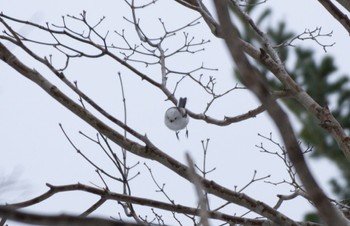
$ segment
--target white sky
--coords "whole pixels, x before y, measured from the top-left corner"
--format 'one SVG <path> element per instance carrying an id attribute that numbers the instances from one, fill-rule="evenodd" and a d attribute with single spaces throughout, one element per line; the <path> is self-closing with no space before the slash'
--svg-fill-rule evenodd
<path id="1" fill-rule="evenodd" d="M 180 134 L 181 142 L 177 141 L 174 134 L 163 125 L 163 114 L 170 105 L 163 94 L 127 71 L 121 66 L 109 60 L 91 60 L 85 61 L 75 60 L 66 74 L 71 81 L 78 80 L 80 88 L 117 117 L 122 118 L 122 104 L 117 71 L 122 72 L 128 107 L 128 123 L 141 133 L 146 133 L 151 140 L 163 150 L 178 160 L 183 160 L 185 152 L 189 151 L 197 163 L 201 164 L 202 155 L 201 140 L 210 138 L 208 161 L 208 167 L 218 167 L 209 177 L 226 186 L 232 188 L 237 185 L 238 189 L 248 183 L 256 169 L 258 178 L 271 174 L 271 181 L 277 182 L 287 178 L 282 162 L 275 157 L 260 153 L 254 146 L 263 141 L 256 133 L 267 135 L 274 129 L 265 113 L 256 118 L 223 128 L 207 124 L 201 121 L 191 120 L 189 127 L 189 140 L 184 139 L 184 133 Z M 0 146 L 2 163 L 0 167 L 0 176 L 4 178 L 12 176 L 17 182 L 15 191 L 0 194 L 0 202 L 18 202 L 38 195 L 47 190 L 45 183 L 51 183 L 55 185 L 71 184 L 76 182 L 102 184 L 93 168 L 82 159 L 67 142 L 59 128 L 58 123 L 62 123 L 67 132 L 79 148 L 108 169 L 114 170 L 98 148 L 77 134 L 80 130 L 94 137 L 96 132 L 50 97 L 34 84 L 15 72 L 0 61 L 0 113 Z M 34 19 L 41 23 L 46 21 L 59 23 L 62 15 L 68 14 L 77 15 L 83 10 L 87 10 L 89 19 L 97 21 L 100 16 L 107 16 L 104 29 L 119 30 L 125 28 L 126 33 L 133 35 L 133 28 L 122 19 L 122 15 L 130 18 L 130 13 L 123 1 L 55 1 L 14 1 L 0 0 L 1 9 L 5 14 L 23 19 Z M 271 24 L 277 23 L 281 19 L 288 20 L 288 28 L 297 33 L 320 26 L 326 32 L 333 30 L 334 34 L 328 43 L 337 42 L 335 46 L 329 49 L 327 54 L 336 55 L 336 62 L 342 72 L 349 71 L 347 62 L 349 51 L 345 51 L 348 36 L 342 27 L 329 16 L 317 1 L 305 1 L 297 0 L 289 1 L 269 0 L 263 7 L 268 6 L 274 9 Z M 216 75 L 218 89 L 224 90 L 234 84 L 231 62 L 221 43 L 208 33 L 205 25 L 189 29 L 197 40 L 211 38 L 211 43 L 205 46 L 206 51 L 194 56 L 188 56 L 176 59 L 174 69 L 182 70 L 197 67 L 204 61 L 205 66 L 219 68 L 219 72 L 204 72 L 208 75 Z M 141 23 L 150 35 L 160 31 L 156 18 L 161 17 L 169 28 L 184 24 L 198 16 L 169 0 L 158 3 L 146 13 L 140 13 Z M 146 161 L 161 184 L 165 182 L 169 193 L 177 203 L 190 205 L 195 202 L 193 188 L 168 170 L 153 161 Z M 96 199 L 71 193 L 56 197 L 30 209 L 50 213 L 80 213 L 90 206 Z M 232 93 L 229 97 L 218 102 L 209 113 L 217 118 L 242 113 L 257 106 L 253 98 L 245 91 L 239 90 Z M 156 188 L 143 164 L 145 160 L 130 155 L 130 165 L 140 160 L 140 165 L 134 170 L 142 173 L 132 183 L 134 195 L 155 198 L 165 201 L 163 196 L 155 192 Z M 276 194 L 288 194 L 290 188 L 284 185 L 274 186 L 261 182 L 257 182 L 244 191 L 252 197 L 272 205 L 277 201 Z M 197 112 L 203 110 L 208 99 L 204 99 L 202 91 L 193 88 L 193 84 L 188 82 L 178 89 L 177 97 L 188 96 L 188 109 Z M 310 161 L 310 166 L 323 186 L 327 190 L 326 181 L 337 173 L 332 165 L 326 161 Z M 284 204 L 280 210 L 292 219 L 299 220 L 310 206 L 300 198 Z M 96 213 L 107 216 L 112 215 L 116 216 L 116 204 L 111 202 Z M 47 73 L 50 80 L 63 87 L 61 83 L 38 64 L 31 65 L 42 73 Z M 319 58 L 325 55 L 322 49 L 309 41 L 301 44 L 316 48 Z M 12 46 L 12 50 L 25 62 L 32 63 L 19 49 Z M 159 76 L 159 71 L 138 66 L 142 70 L 153 73 L 155 77 Z M 46 56 L 51 53 L 39 47 L 37 51 Z M 30 37 L 40 37 L 36 31 L 29 31 Z M 235 206 L 231 209 L 239 214 L 245 212 Z M 264 145 L 269 146 L 265 140 Z"/>

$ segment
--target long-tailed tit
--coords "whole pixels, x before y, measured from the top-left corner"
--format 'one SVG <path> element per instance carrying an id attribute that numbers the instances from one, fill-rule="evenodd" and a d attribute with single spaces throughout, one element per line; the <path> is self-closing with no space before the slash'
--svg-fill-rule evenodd
<path id="1" fill-rule="evenodd" d="M 176 131 L 176 135 L 179 140 L 178 134 L 179 130 L 185 129 L 189 122 L 189 117 L 186 111 L 185 107 L 187 100 L 187 98 L 180 98 L 179 102 L 177 107 L 172 107 L 167 110 L 165 114 L 165 119 L 164 117 L 165 125 L 171 130 L 172 130 Z M 186 128 L 186 135 L 188 138 L 188 132 Z"/>

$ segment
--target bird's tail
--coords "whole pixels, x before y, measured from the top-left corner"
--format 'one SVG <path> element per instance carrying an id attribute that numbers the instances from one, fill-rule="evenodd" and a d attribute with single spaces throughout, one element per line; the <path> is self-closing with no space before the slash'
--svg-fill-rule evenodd
<path id="1" fill-rule="evenodd" d="M 187 102 L 187 98 L 186 97 L 184 98 L 180 97 L 180 99 L 178 105 L 179 108 L 185 108 L 186 102 Z"/>

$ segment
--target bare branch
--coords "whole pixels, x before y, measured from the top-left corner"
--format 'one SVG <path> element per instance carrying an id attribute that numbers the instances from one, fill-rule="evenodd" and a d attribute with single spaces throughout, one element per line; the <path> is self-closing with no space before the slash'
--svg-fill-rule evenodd
<path id="1" fill-rule="evenodd" d="M 335 41 L 331 44 L 326 44 L 320 43 L 322 42 L 317 39 L 320 37 L 331 37 L 333 33 L 333 31 L 332 31 L 328 33 L 321 33 L 322 28 L 321 27 L 317 27 L 313 30 L 308 29 L 304 29 L 306 30 L 300 34 L 295 36 L 290 39 L 285 41 L 282 43 L 275 46 L 273 46 L 273 48 L 277 48 L 287 46 L 294 46 L 296 45 L 292 44 L 295 40 L 302 40 L 300 41 L 308 40 L 312 40 L 314 41 L 323 48 L 324 51 L 327 52 L 327 48 L 335 45 Z"/>
<path id="2" fill-rule="evenodd" d="M 85 217 L 89 215 L 105 203 L 107 199 L 103 197 L 101 197 L 97 202 L 90 207 L 79 216 Z"/>
<path id="3" fill-rule="evenodd" d="M 331 15 L 346 29 L 349 34 L 350 34 L 350 21 L 347 15 L 343 13 L 342 12 L 340 9 L 329 0 L 318 0 Z M 349 3 L 343 3 L 346 1 L 338 0 L 336 1 L 341 2 L 348 7 L 347 10 L 349 10 L 350 8 L 350 7 Z"/>
<path id="4" fill-rule="evenodd" d="M 110 220 L 96 217 L 83 217 L 68 215 L 42 215 L 30 213 L 23 212 L 4 206 L 0 206 L 0 217 L 7 218 L 11 220 L 23 223 L 34 225 L 44 225 L 57 226 L 64 225 L 79 226 L 83 225 L 90 226 L 141 226 L 144 224 L 138 224 L 115 221 Z"/>
<path id="5" fill-rule="evenodd" d="M 200 179 L 196 173 L 195 170 L 193 161 L 188 153 L 186 153 L 186 158 L 188 166 L 189 166 L 190 176 L 193 182 L 198 199 L 199 211 L 201 219 L 200 224 L 204 226 L 209 226 L 208 218 L 208 214 L 207 197 L 203 192 L 203 188 L 201 182 L 200 184 Z"/>
<path id="6" fill-rule="evenodd" d="M 279 199 L 275 206 L 273 207 L 276 209 L 280 208 L 281 204 L 282 206 L 283 201 L 290 200 L 295 198 L 299 196 L 306 197 L 304 198 L 309 199 L 305 193 L 305 192 L 299 189 L 295 190 L 291 195 L 277 195 L 277 196 Z"/>

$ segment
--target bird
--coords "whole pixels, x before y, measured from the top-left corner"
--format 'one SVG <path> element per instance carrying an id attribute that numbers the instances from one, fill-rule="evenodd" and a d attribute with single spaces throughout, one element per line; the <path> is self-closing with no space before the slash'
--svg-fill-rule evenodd
<path id="1" fill-rule="evenodd" d="M 185 97 L 179 99 L 178 106 L 174 107 L 170 107 L 170 108 L 166 110 L 164 120 L 166 126 L 171 130 L 175 131 L 177 139 L 179 140 L 178 134 L 180 130 L 187 128 L 186 129 L 186 137 L 188 137 L 188 133 L 187 126 L 189 122 L 189 117 L 185 108 L 187 100 L 187 98 Z"/>

